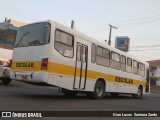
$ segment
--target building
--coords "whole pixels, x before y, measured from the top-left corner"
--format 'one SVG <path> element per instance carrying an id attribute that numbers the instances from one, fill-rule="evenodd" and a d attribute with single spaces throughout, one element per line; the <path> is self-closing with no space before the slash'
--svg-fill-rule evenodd
<path id="1" fill-rule="evenodd" d="M 155 60 L 147 61 L 149 63 L 150 69 L 151 75 L 150 73 L 151 77 L 157 77 L 159 80 L 156 81 L 156 85 L 159 86 L 160 86 L 160 58 L 159 60 Z"/>
<path id="2" fill-rule="evenodd" d="M 19 20 L 7 19 L 9 20 L 5 19 L 5 21 L 0 23 L 0 60 L 6 61 L 6 59 L 11 59 L 12 55 L 13 45 L 14 47 L 14 41 L 15 43 L 18 28 L 26 24 L 26 23 L 18 21 Z"/>
<path id="3" fill-rule="evenodd" d="M 9 19 L 7 20 L 6 18 L 5 21 L 0 23 L 0 28 L 1 30 L 8 29 L 15 29 L 18 30 L 16 29 L 26 24 L 25 22 L 17 21 L 19 20 Z"/>
<path id="4" fill-rule="evenodd" d="M 151 74 L 151 76 L 156 77 L 160 77 L 160 59 L 158 60 L 146 61 L 149 63 Z"/>
<path id="5" fill-rule="evenodd" d="M 11 19 L 7 20 L 6 18 L 5 21 L 1 23 L 0 24 L 0 48 L 7 49 L 8 49 L 12 50 L 13 48 L 14 43 L 16 39 L 17 31 L 18 28 L 26 24 L 26 23 Z"/>

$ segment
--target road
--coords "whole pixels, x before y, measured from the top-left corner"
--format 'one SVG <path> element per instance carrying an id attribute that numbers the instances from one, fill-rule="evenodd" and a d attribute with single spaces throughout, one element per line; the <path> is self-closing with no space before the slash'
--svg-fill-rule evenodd
<path id="1" fill-rule="evenodd" d="M 5 86 L 0 83 L 0 111 L 160 111 L 160 106 L 159 108 L 160 102 L 160 92 L 158 91 L 153 92 L 148 96 L 149 95 L 144 95 L 142 99 L 134 99 L 129 95 L 121 95 L 118 97 L 111 97 L 108 93 L 103 100 L 96 100 L 88 99 L 86 95 L 84 94 L 80 94 L 74 98 L 70 98 L 65 96 L 61 93 L 58 93 L 57 88 L 51 87 L 37 86 L 24 83 L 15 81 L 8 86 Z"/>

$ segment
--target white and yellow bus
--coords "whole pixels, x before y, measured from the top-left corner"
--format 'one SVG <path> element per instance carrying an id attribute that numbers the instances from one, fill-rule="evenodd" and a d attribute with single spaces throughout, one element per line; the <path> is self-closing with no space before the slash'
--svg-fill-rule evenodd
<path id="1" fill-rule="evenodd" d="M 11 78 L 15 80 L 28 82 L 29 83 L 51 85 L 61 88 L 62 92 L 67 95 L 73 96 L 77 94 L 77 92 L 86 92 L 88 96 L 97 99 L 102 99 L 105 92 L 110 92 L 111 96 L 116 96 L 120 93 L 130 93 L 133 97 L 137 98 L 141 98 L 143 94 L 150 93 L 149 80 L 149 67 L 148 63 L 141 60 L 126 53 L 111 47 L 94 39 L 82 34 L 59 23 L 52 21 L 45 21 L 26 25 L 19 28 L 18 33 L 13 52 L 12 62 L 12 67 Z"/>

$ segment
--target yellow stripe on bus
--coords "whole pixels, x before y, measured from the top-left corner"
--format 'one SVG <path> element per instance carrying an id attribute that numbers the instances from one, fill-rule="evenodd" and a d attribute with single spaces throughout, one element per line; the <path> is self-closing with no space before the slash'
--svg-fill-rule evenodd
<path id="1" fill-rule="evenodd" d="M 146 84 L 146 82 L 139 80 L 132 79 L 128 78 L 122 77 L 117 76 L 103 73 L 91 70 L 87 70 L 87 78 L 94 79 L 92 80 L 97 80 L 99 78 L 103 78 L 107 81 L 113 82 L 117 82 L 126 84 L 137 85 L 135 86 L 141 85 L 145 86 Z M 35 72 L 41 71 L 41 61 L 17 61 L 12 63 L 12 70 L 15 71 L 37 71 Z M 48 70 L 46 70 L 46 72 L 53 73 L 62 74 L 72 76 L 74 76 L 75 72 L 75 67 L 67 65 L 51 62 L 49 62 L 48 66 Z M 79 77 L 80 75 L 80 68 L 76 68 L 76 76 Z M 85 77 L 84 74 L 85 76 L 84 72 L 85 74 L 85 69 L 83 69 L 82 72 L 82 77 Z"/>
<path id="2" fill-rule="evenodd" d="M 62 64 L 55 63 L 51 62 L 49 62 L 48 66 L 48 70 L 47 71 L 51 73 L 63 74 L 67 75 L 74 76 L 75 67 L 70 66 Z"/>

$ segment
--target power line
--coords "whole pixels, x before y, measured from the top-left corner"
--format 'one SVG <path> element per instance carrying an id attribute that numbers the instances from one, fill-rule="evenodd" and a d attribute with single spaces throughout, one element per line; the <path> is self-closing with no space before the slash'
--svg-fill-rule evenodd
<path id="1" fill-rule="evenodd" d="M 138 39 L 142 39 L 140 40 L 144 39 L 147 39 L 151 37 L 151 39 L 156 38 L 160 38 L 160 35 L 147 35 L 138 37 L 133 37 L 131 38 Z"/>
<path id="2" fill-rule="evenodd" d="M 44 19 L 44 17 L 42 17 L 38 15 L 37 15 L 34 13 L 29 12 L 14 6 L 8 3 L 0 1 L 1 5 L 1 8 L 4 6 L 3 10 L 4 8 L 6 12 L 13 13 L 18 15 L 22 17 L 24 17 L 27 18 L 25 17 L 32 19 L 32 20 L 36 17 L 39 19 Z M 23 13 L 25 13 L 29 14 L 27 15 Z"/>
<path id="3" fill-rule="evenodd" d="M 136 48 L 138 47 L 141 48 L 139 47 L 143 48 L 148 47 L 146 48 L 151 47 L 160 47 L 160 45 L 150 45 L 148 46 L 132 46 L 132 48 L 133 48 L 137 47 Z"/>
<path id="4" fill-rule="evenodd" d="M 146 24 L 155 22 L 159 22 L 160 21 L 160 17 L 159 19 L 157 19 L 149 21 L 141 21 L 133 23 L 120 24 L 118 25 L 117 23 L 117 26 L 121 27 L 119 28 L 125 27 L 129 27 L 133 26 Z M 91 33 L 104 30 L 108 27 L 104 26 L 103 25 L 104 28 L 95 29 L 95 30 L 92 29 L 91 31 L 87 31 L 87 33 L 93 32 Z"/>
<path id="5" fill-rule="evenodd" d="M 154 22 L 159 22 L 160 21 L 160 17 L 159 19 L 155 19 L 148 21 L 140 21 L 138 22 L 125 24 L 119 25 L 121 27 L 127 27 L 131 26 L 140 25 L 146 24 Z"/>
<path id="6" fill-rule="evenodd" d="M 153 18 L 154 17 L 160 17 L 160 15 L 153 15 L 155 16 L 150 16 L 138 18 L 130 19 L 122 21 L 116 22 L 115 21 L 116 25 L 118 23 L 122 23 L 127 22 L 140 20 Z"/>
<path id="7" fill-rule="evenodd" d="M 32 12 L 29 12 L 27 11 L 14 6 L 8 3 L 0 1 L 2 3 L 10 6 L 11 7 L 15 8 L 15 9 L 19 10 L 24 13 L 25 12 L 33 16 L 36 16 L 42 19 L 44 19 L 44 17 L 38 15 Z"/>
<path id="8" fill-rule="evenodd" d="M 142 54 L 144 55 L 140 54 L 137 54 L 137 51 L 136 53 L 136 55 L 134 51 L 128 51 L 131 52 L 132 55 L 135 56 L 139 56 L 145 58 L 151 59 L 155 59 L 155 57 L 150 55 L 146 55 Z"/>
<path id="9" fill-rule="evenodd" d="M 160 16 L 160 15 L 157 15 L 157 17 L 159 17 L 159 18 L 153 18 L 148 20 L 139 21 L 126 23 L 122 24 L 116 24 L 117 26 L 122 27 L 128 27 L 138 25 L 146 24 L 154 22 L 159 22 L 160 21 Z M 89 32 L 87 33 L 93 32 L 91 33 L 101 31 L 106 29 L 108 27 L 105 25 L 101 25 L 103 26 L 93 27 L 92 30 L 86 32 Z M 151 18 L 151 16 L 149 17 L 144 17 L 147 18 Z"/>
<path id="10" fill-rule="evenodd" d="M 24 18 L 28 20 L 33 20 L 33 17 L 29 17 L 23 14 L 18 12 L 14 12 L 13 10 L 5 9 L 4 10 L 2 5 L 1 7 L 1 12 L 3 10 L 5 12 L 9 12 L 7 13 L 13 14 L 18 17 Z M 6 16 L 5 15 L 5 17 L 6 17 Z"/>
<path id="11" fill-rule="evenodd" d="M 125 23 L 126 24 L 126 22 L 132 22 L 132 23 L 135 23 L 135 22 L 132 22 L 132 21 L 136 21 L 136 23 L 141 21 L 140 20 L 149 19 L 152 18 L 151 20 L 157 19 L 158 16 L 158 19 L 160 19 L 160 15 L 148 16 L 147 17 L 135 18 L 134 19 L 128 19 L 129 20 L 119 21 L 119 22 L 111 22 L 112 24 L 117 24 L 118 25 L 118 24 L 121 25 L 122 23 Z M 104 24 L 99 26 L 92 27 L 85 30 L 89 30 L 89 29 L 92 29 L 93 30 L 93 29 L 98 29 L 98 28 L 107 27 L 107 24 Z M 153 18 L 155 18 L 153 19 Z M 142 22 L 142 21 L 141 22 Z M 120 23 L 121 23 L 121 24 Z M 131 24 L 131 23 L 130 24 Z"/>
<path id="12" fill-rule="evenodd" d="M 131 51 L 147 51 L 156 50 L 160 50 L 160 49 L 144 49 L 142 50 L 128 50 Z"/>

